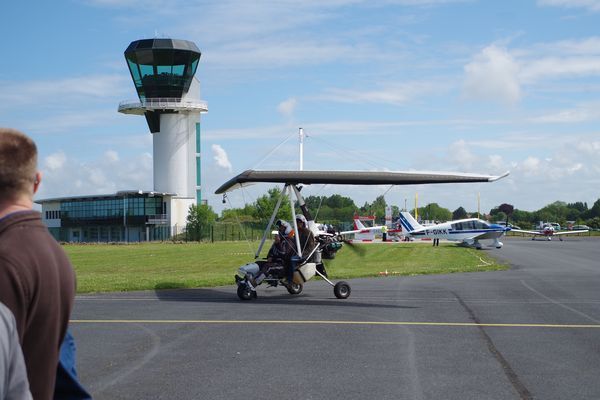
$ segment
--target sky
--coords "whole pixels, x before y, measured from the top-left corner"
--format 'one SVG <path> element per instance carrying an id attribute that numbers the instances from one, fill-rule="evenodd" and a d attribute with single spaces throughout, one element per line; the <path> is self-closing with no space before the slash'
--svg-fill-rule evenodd
<path id="1" fill-rule="evenodd" d="M 510 171 L 510 176 L 493 183 L 373 187 L 311 185 L 302 190 L 305 195 L 329 195 L 336 193 L 353 198 L 359 206 L 383 194 L 388 204 L 412 207 L 417 195 L 419 207 L 434 202 L 449 209 L 486 212 L 504 202 L 531 212 L 555 201 L 586 201 L 590 207 L 600 196 L 600 0 L 256 0 L 59 0 L 51 2 L 9 2 L 3 5 L 0 33 L 3 39 L 0 61 L 0 126 L 16 128 L 30 135 L 39 146 L 39 165 L 44 177 L 37 199 L 96 194 L 111 194 L 121 190 L 152 190 L 152 138 L 143 117 L 117 113 L 119 102 L 137 98 L 123 53 L 131 41 L 149 38 L 174 38 L 194 41 L 202 53 L 196 76 L 209 111 L 202 115 L 202 195 L 217 213 L 225 207 L 244 207 L 273 186 L 265 183 L 231 194 L 227 205 L 213 191 L 223 183 L 245 169 L 298 169 L 299 163 L 298 128 L 305 130 L 304 169 L 392 171 L 413 170 L 469 172 L 494 175 Z"/>

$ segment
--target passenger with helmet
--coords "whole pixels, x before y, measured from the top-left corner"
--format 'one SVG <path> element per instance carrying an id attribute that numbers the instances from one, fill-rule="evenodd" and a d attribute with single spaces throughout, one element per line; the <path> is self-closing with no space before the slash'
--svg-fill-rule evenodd
<path id="1" fill-rule="evenodd" d="M 286 265 L 287 271 L 288 286 L 293 283 L 293 277 L 295 269 L 297 268 L 302 261 L 309 261 L 315 247 L 315 240 L 312 231 L 308 228 L 308 224 L 305 216 L 299 213 L 296 217 L 296 223 L 297 223 L 299 239 L 301 251 L 301 257 L 295 254 L 290 257 L 290 263 Z"/>
<path id="2" fill-rule="evenodd" d="M 283 220 L 278 220 L 276 224 L 278 231 L 277 235 L 274 237 L 274 241 L 268 253 L 266 261 L 257 262 L 259 266 L 260 270 L 257 276 L 250 282 L 253 289 L 264 280 L 270 268 L 274 266 L 288 266 L 290 258 L 294 253 L 295 243 L 295 233 L 290 223 Z"/>
<path id="3" fill-rule="evenodd" d="M 296 220 L 298 227 L 298 231 L 300 242 L 301 249 L 302 253 L 302 258 L 305 259 L 310 255 L 313 250 L 315 246 L 315 240 L 312 231 L 308 228 L 308 224 L 305 216 L 301 214 L 296 215 Z"/>

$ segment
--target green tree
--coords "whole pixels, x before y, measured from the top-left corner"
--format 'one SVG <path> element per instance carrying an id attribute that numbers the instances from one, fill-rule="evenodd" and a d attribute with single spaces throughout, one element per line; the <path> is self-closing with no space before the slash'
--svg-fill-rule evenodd
<path id="1" fill-rule="evenodd" d="M 255 203 L 254 217 L 263 222 L 267 222 L 271 216 L 281 195 L 281 189 L 275 187 L 268 190 L 268 193 L 258 198 Z M 292 218 L 289 198 L 287 195 L 283 195 L 280 207 L 276 217 L 276 219 L 284 219 L 289 221 Z"/>
<path id="2" fill-rule="evenodd" d="M 233 209 L 226 209 L 222 211 L 221 218 L 219 218 L 219 221 L 226 222 L 256 222 L 255 211 L 253 205 L 248 205 L 243 208 Z"/>
<path id="3" fill-rule="evenodd" d="M 600 217 L 600 199 L 598 199 L 593 205 L 589 211 L 589 217 L 587 218 L 591 218 Z"/>
<path id="4" fill-rule="evenodd" d="M 567 207 L 571 209 L 574 209 L 580 212 L 581 213 L 587 211 L 588 209 L 587 203 L 583 202 L 574 202 L 576 203 L 571 203 L 567 204 Z"/>
<path id="5" fill-rule="evenodd" d="M 513 213 L 514 211 L 514 206 L 510 204 L 504 203 L 498 207 L 498 209 L 499 211 L 505 214 L 505 216 L 506 216 L 504 221 L 508 224 L 508 220 Z"/>
<path id="6" fill-rule="evenodd" d="M 512 217 L 513 223 L 521 227 L 528 227 L 535 222 L 532 212 L 524 211 L 516 209 L 513 212 Z"/>
<path id="7" fill-rule="evenodd" d="M 555 201 L 534 213 L 536 217 L 536 221 L 553 222 L 557 222 L 563 225 L 566 221 L 569 213 L 569 209 L 566 203 L 561 201 Z"/>
<path id="8" fill-rule="evenodd" d="M 600 217 L 595 217 L 593 218 L 588 220 L 586 223 L 590 228 L 595 229 L 600 229 Z"/>
<path id="9" fill-rule="evenodd" d="M 201 240 L 209 234 L 207 228 L 216 221 L 217 215 L 209 205 L 202 204 L 200 205 L 191 205 L 188 211 L 186 228 L 189 240 Z"/>
<path id="10" fill-rule="evenodd" d="M 351 198 L 341 196 L 337 194 L 335 194 L 329 197 L 323 196 L 308 196 L 305 200 L 307 207 L 318 222 L 323 223 L 329 223 L 337 225 L 341 222 L 348 222 L 352 221 L 353 215 L 357 208 L 354 202 Z"/>
<path id="11" fill-rule="evenodd" d="M 500 221 L 504 222 L 506 221 L 508 217 L 504 212 L 498 210 L 493 214 L 491 214 L 491 218 L 493 222 L 500 222 Z"/>
<path id="12" fill-rule="evenodd" d="M 452 214 L 452 219 L 455 220 L 467 218 L 467 216 L 468 216 L 466 211 L 461 205 L 460 207 L 453 211 Z"/>
<path id="13" fill-rule="evenodd" d="M 444 208 L 440 206 L 436 203 L 431 203 L 427 205 L 418 209 L 420 219 L 440 221 L 448 221 L 452 219 L 452 212 L 448 209 Z"/>
<path id="14" fill-rule="evenodd" d="M 387 204 L 383 195 L 379 195 L 372 203 L 367 203 L 366 201 L 364 206 L 360 208 L 359 213 L 362 215 L 371 215 L 375 216 L 379 219 L 383 220 L 385 215 L 385 211 Z"/>

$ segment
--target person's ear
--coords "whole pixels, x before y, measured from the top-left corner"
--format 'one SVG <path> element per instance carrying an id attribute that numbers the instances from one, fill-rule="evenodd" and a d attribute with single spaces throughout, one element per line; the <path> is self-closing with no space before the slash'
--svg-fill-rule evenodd
<path id="1" fill-rule="evenodd" d="M 36 172 L 33 189 L 33 190 L 34 195 L 37 191 L 41 182 L 42 176 L 40 171 Z"/>

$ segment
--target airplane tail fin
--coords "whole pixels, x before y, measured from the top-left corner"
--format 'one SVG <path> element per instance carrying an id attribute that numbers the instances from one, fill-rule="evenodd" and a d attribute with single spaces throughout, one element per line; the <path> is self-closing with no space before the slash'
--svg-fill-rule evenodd
<path id="1" fill-rule="evenodd" d="M 363 223 L 362 223 L 358 217 L 354 219 L 354 228 L 357 230 L 362 230 L 366 229 L 366 228 Z"/>
<path id="2" fill-rule="evenodd" d="M 405 230 L 410 233 L 410 232 L 423 228 L 413 217 L 409 212 L 403 211 L 400 215 L 400 222 L 402 226 L 403 230 Z"/>

